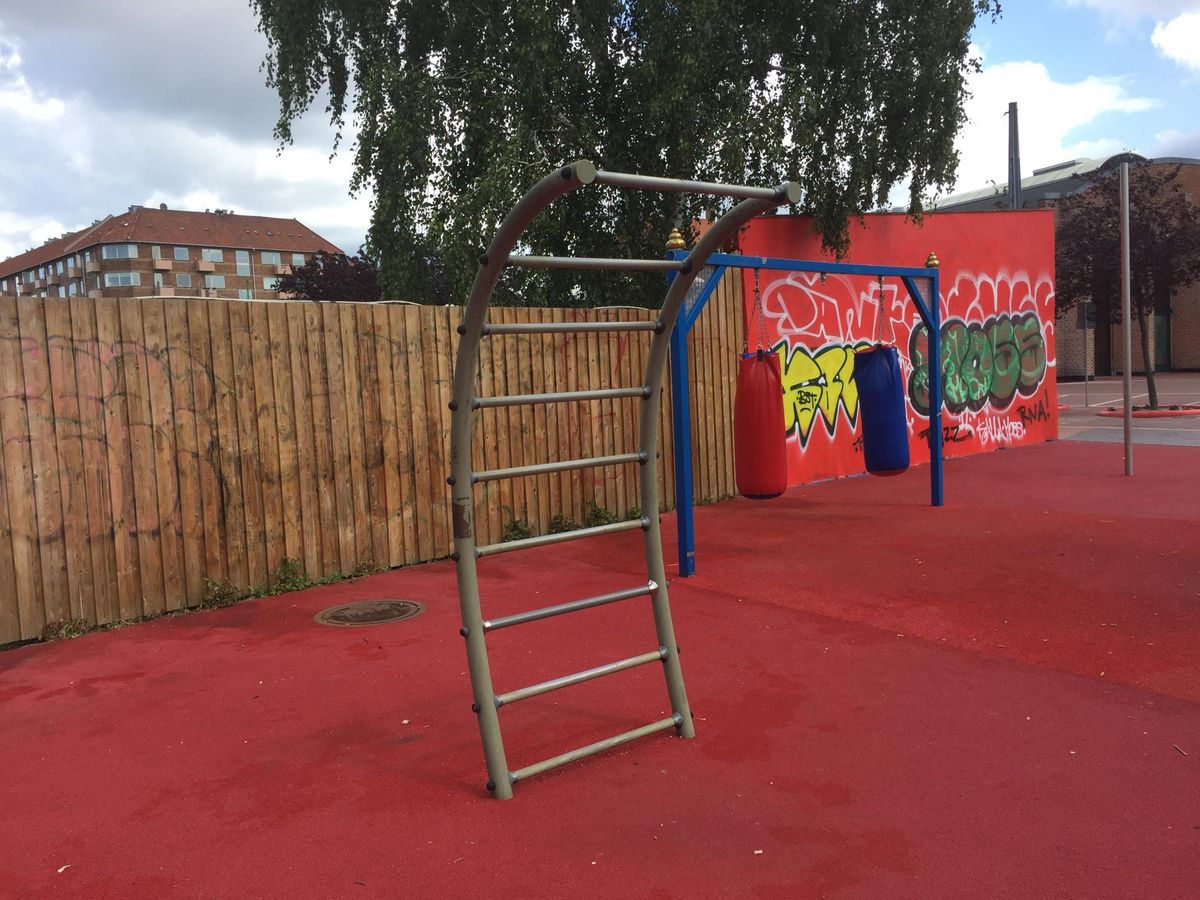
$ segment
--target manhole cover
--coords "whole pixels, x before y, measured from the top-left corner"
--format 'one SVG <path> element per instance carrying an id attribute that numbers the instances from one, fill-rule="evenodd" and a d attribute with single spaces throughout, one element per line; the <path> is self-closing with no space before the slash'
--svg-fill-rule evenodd
<path id="1" fill-rule="evenodd" d="M 424 606 L 417 602 L 405 600 L 363 600 L 331 607 L 320 612 L 314 618 L 319 623 L 339 627 L 366 626 L 398 621 L 414 617 L 424 611 Z"/>

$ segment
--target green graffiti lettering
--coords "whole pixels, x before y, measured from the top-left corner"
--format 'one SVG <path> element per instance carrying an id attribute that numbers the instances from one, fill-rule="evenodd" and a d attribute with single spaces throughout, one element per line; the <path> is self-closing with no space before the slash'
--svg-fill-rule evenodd
<path id="1" fill-rule="evenodd" d="M 1011 404 L 1015 396 L 1032 396 L 1042 382 L 1046 369 L 1046 349 L 1040 322 L 1034 312 L 1013 316 L 1003 315 L 989 319 L 982 324 L 953 320 L 943 323 L 940 338 L 942 388 L 946 409 L 951 413 L 978 412 L 988 405 L 1002 409 Z M 929 415 L 928 330 L 922 325 L 912 330 L 909 345 L 909 358 L 913 368 L 908 380 L 909 397 L 915 410 L 924 417 Z"/>

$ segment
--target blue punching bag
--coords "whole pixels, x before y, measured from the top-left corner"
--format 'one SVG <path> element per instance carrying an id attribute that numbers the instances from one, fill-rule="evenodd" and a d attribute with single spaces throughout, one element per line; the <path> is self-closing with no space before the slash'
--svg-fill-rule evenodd
<path id="1" fill-rule="evenodd" d="M 904 388 L 900 370 L 898 350 L 893 346 L 878 344 L 871 347 L 857 351 L 854 358 L 854 379 L 858 387 L 864 454 L 867 472 L 882 476 L 902 474 L 908 467 L 910 462 L 907 420 L 905 409 Z"/>

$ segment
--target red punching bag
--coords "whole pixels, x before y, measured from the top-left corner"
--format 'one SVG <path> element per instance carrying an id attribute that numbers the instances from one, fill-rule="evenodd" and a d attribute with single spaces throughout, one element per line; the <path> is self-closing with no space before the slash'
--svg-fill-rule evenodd
<path id="1" fill-rule="evenodd" d="M 735 407 L 734 438 L 736 481 L 738 492 L 749 499 L 769 499 L 781 495 L 787 488 L 787 467 L 786 440 L 779 357 L 775 353 L 759 348 L 756 353 L 746 354 L 740 359 Z"/>

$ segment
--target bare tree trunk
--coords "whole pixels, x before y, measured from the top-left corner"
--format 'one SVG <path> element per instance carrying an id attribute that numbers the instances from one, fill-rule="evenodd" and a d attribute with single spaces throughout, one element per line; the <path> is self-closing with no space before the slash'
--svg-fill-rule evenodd
<path id="1" fill-rule="evenodd" d="M 1143 308 L 1138 310 L 1137 315 L 1140 327 L 1140 337 L 1141 349 L 1148 392 L 1148 404 L 1151 409 L 1158 409 L 1158 402 L 1155 379 L 1154 364 L 1151 356 L 1150 313 Z"/>

